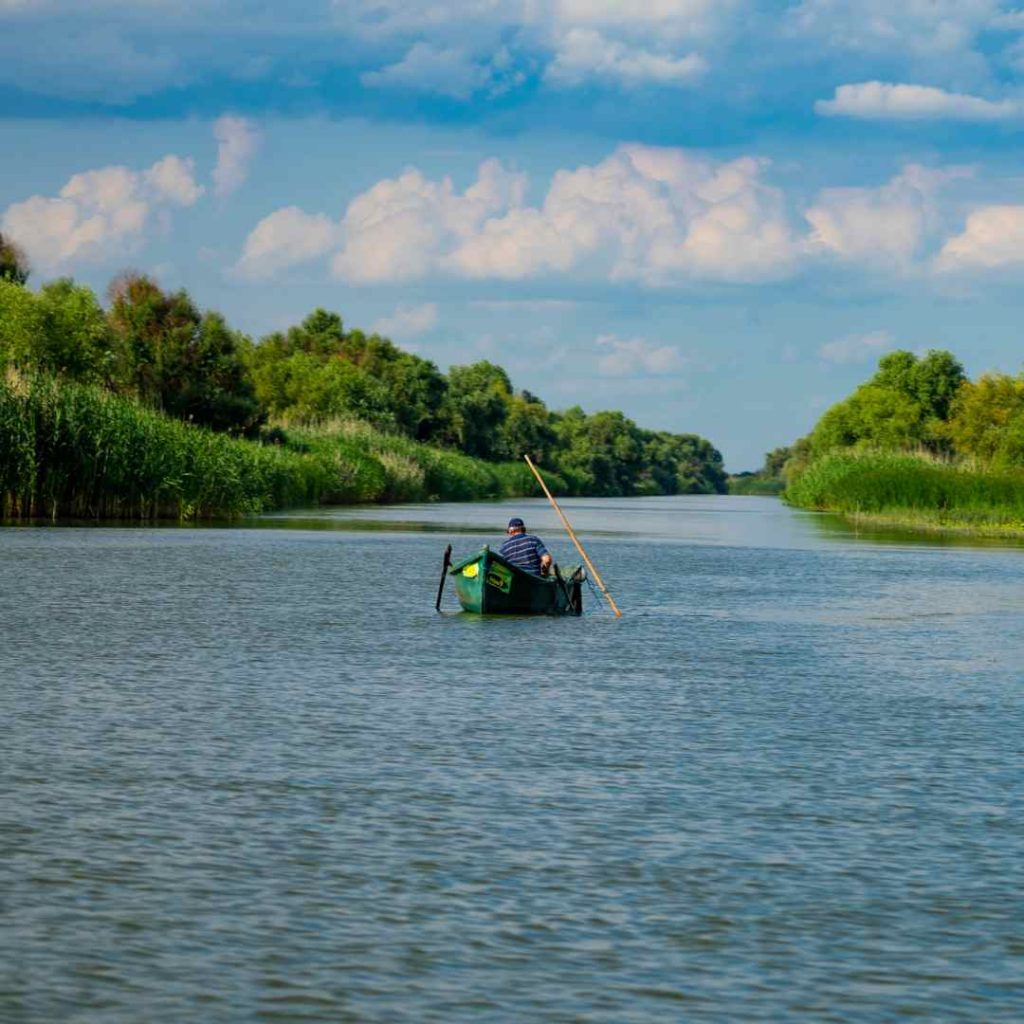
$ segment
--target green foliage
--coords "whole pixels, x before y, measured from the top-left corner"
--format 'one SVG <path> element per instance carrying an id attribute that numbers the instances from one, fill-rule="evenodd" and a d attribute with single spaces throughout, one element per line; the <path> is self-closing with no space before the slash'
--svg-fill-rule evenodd
<path id="1" fill-rule="evenodd" d="M 946 434 L 952 446 L 959 454 L 976 458 L 1002 466 L 1024 466 L 1024 378 L 992 373 L 984 375 L 975 382 L 967 382 L 962 385 L 954 402 L 946 429 Z"/>
<path id="2" fill-rule="evenodd" d="M 909 516 L 917 520 L 931 520 L 934 524 L 951 526 L 1024 525 L 1024 472 L 977 468 L 945 462 L 927 456 L 885 452 L 836 452 L 816 460 L 786 489 L 785 498 L 800 507 L 852 514 L 864 514 L 900 519 Z"/>
<path id="3" fill-rule="evenodd" d="M 176 417 L 219 430 L 252 434 L 264 418 L 244 358 L 248 346 L 244 337 L 229 328 L 219 313 L 201 314 L 185 291 L 165 295 L 150 278 L 129 273 L 116 280 L 111 287 L 110 321 L 120 341 L 124 356 L 120 383 L 147 403 Z"/>
<path id="4" fill-rule="evenodd" d="M 557 465 L 565 475 L 574 492 L 605 496 L 619 496 L 634 494 L 641 477 L 644 436 L 634 423 L 619 412 L 601 412 L 588 416 L 577 406 L 554 418 L 559 444 Z"/>
<path id="5" fill-rule="evenodd" d="M 29 277 L 30 269 L 28 261 L 21 247 L 12 239 L 0 233 L 0 282 L 9 282 L 16 285 L 24 285 Z"/>
<path id="6" fill-rule="evenodd" d="M 922 418 L 944 420 L 948 415 L 950 406 L 966 376 L 960 362 L 946 350 L 929 350 L 924 357 L 919 358 L 907 351 L 897 350 L 880 358 L 878 369 L 870 384 L 898 392 L 920 406 Z"/>
<path id="7" fill-rule="evenodd" d="M 38 341 L 43 334 L 44 328 L 43 314 L 36 295 L 20 285 L 9 280 L 0 279 L 0 365 L 13 364 L 17 366 L 31 366 Z"/>
<path id="8" fill-rule="evenodd" d="M 71 279 L 60 279 L 44 285 L 37 298 L 43 325 L 31 360 L 36 367 L 84 382 L 111 382 L 116 378 L 118 358 L 116 339 L 103 310 L 90 289 L 75 285 Z"/>
<path id="9" fill-rule="evenodd" d="M 762 468 L 755 472 L 744 472 L 730 476 L 728 480 L 728 490 L 729 494 L 766 496 L 781 494 L 785 488 L 784 469 L 794 454 L 794 447 L 787 446 L 774 449 L 766 453 Z"/>
<path id="10" fill-rule="evenodd" d="M 0 517 L 185 518 L 232 516 L 290 504 L 315 503 L 327 483 L 324 467 L 307 456 L 234 439 L 179 422 L 94 386 L 65 381 L 44 375 L 22 376 L 10 371 L 0 382 Z"/>
<path id="11" fill-rule="evenodd" d="M 528 454 L 535 462 L 544 462 L 555 449 L 557 442 L 557 435 L 552 424 L 551 415 L 543 402 L 528 392 L 509 395 L 506 404 L 506 416 L 501 426 L 497 447 L 504 459 L 518 460 Z"/>
<path id="12" fill-rule="evenodd" d="M 757 496 L 779 496 L 785 489 L 785 482 L 780 478 L 765 477 L 759 473 L 747 471 L 730 476 L 728 480 L 728 493 L 734 495 Z"/>
<path id="13" fill-rule="evenodd" d="M 390 396 L 383 385 L 353 364 L 334 357 L 325 361 L 310 353 L 300 350 L 278 360 L 256 359 L 252 373 L 256 395 L 271 416 L 298 423 L 312 424 L 343 416 L 357 417 L 380 427 L 393 425 Z"/>
<path id="14" fill-rule="evenodd" d="M 644 493 L 661 494 L 726 493 L 727 479 L 721 454 L 705 439 L 693 434 L 678 435 L 665 432 L 641 431 L 643 465 L 637 487 Z"/>
<path id="15" fill-rule="evenodd" d="M 502 368 L 487 361 L 480 361 L 467 366 L 452 366 L 449 371 L 447 405 L 450 422 L 451 437 L 462 451 L 469 455 L 484 459 L 496 459 L 505 455 L 502 431 L 509 412 L 512 388 L 508 375 Z"/>
<path id="16" fill-rule="evenodd" d="M 201 312 L 185 291 L 165 292 L 146 275 L 127 273 L 112 281 L 106 313 L 91 292 L 67 279 L 53 282 L 34 294 L 12 280 L 0 280 L 0 366 L 20 371 L 40 409 L 53 409 L 52 423 L 80 424 L 39 462 L 45 491 L 26 490 L 21 468 L 13 507 L 98 508 L 122 515 L 215 513 L 210 510 L 255 508 L 261 500 L 197 497 L 149 478 L 145 486 L 125 476 L 121 490 L 105 476 L 96 501 L 55 485 L 75 446 L 87 461 L 90 444 L 102 442 L 113 452 L 118 434 L 103 434 L 116 408 L 128 437 L 156 430 L 156 452 L 196 451 L 217 443 L 205 432 L 183 435 L 171 444 L 167 431 L 187 424 L 254 438 L 269 417 L 275 418 L 274 444 L 292 455 L 307 454 L 317 466 L 320 497 L 338 502 L 485 498 L 536 493 L 536 483 L 520 458 L 530 453 L 561 493 L 620 495 L 722 491 L 726 485 L 720 454 L 702 437 L 643 430 L 620 412 L 602 411 L 587 416 L 579 407 L 557 415 L 527 391 L 515 392 L 505 370 L 487 361 L 453 368 L 446 378 L 432 362 L 403 351 L 386 339 L 345 328 L 340 315 L 318 308 L 300 324 L 254 344 L 214 312 Z M 101 385 L 105 392 L 76 391 L 71 385 Z M 171 418 L 147 419 L 151 410 Z M 225 463 L 225 481 L 234 472 Z M 215 465 L 212 453 L 202 464 Z"/>
<path id="17" fill-rule="evenodd" d="M 923 439 L 925 418 L 922 407 L 912 398 L 898 390 L 872 383 L 859 386 L 851 396 L 830 408 L 819 421 L 811 435 L 812 448 L 817 453 L 840 448 L 861 447 L 900 449 L 920 445 Z"/>
<path id="18" fill-rule="evenodd" d="M 375 335 L 367 336 L 357 329 L 344 336 L 340 348 L 340 358 L 352 364 L 381 384 L 389 396 L 391 416 L 402 432 L 415 439 L 426 440 L 439 435 L 446 427 L 444 407 L 449 384 L 432 362 L 402 351 L 388 340 Z"/>

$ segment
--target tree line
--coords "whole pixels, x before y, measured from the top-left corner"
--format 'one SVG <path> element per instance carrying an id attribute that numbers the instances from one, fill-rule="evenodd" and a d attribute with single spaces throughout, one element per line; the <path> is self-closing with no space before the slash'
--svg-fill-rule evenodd
<path id="1" fill-rule="evenodd" d="M 946 460 L 971 460 L 1000 469 L 1024 468 L 1024 374 L 984 373 L 975 380 L 969 379 L 960 361 L 947 350 L 931 350 L 921 356 L 899 349 L 880 358 L 875 374 L 844 399 L 827 409 L 808 436 L 796 442 L 790 451 L 787 472 L 792 472 L 827 452 L 846 449 L 922 452 Z"/>
<path id="2" fill-rule="evenodd" d="M 949 351 L 932 349 L 921 355 L 901 349 L 882 355 L 872 376 L 846 397 L 827 409 L 808 435 L 766 454 L 763 466 L 754 474 L 742 474 L 738 491 L 760 484 L 767 491 L 793 480 L 818 460 L 839 453 L 905 453 L 962 465 L 972 465 L 1001 472 L 1024 469 L 1024 373 L 987 372 L 971 380 L 960 361 Z"/>
<path id="3" fill-rule="evenodd" d="M 720 454 L 709 441 L 696 435 L 643 429 L 619 411 L 586 412 L 579 406 L 555 412 L 531 392 L 515 388 L 504 368 L 485 360 L 441 372 L 433 362 L 398 347 L 387 338 L 346 327 L 338 313 L 317 308 L 299 324 L 256 341 L 230 326 L 220 313 L 200 310 L 185 290 L 165 291 L 148 275 L 126 271 L 110 283 L 105 307 L 91 290 L 66 278 L 46 283 L 37 292 L 27 288 L 28 269 L 16 245 L 0 236 L 0 364 L 94 385 L 183 421 L 240 437 L 288 444 L 290 429 L 322 428 L 340 420 L 360 420 L 379 430 L 490 462 L 517 460 L 525 453 L 559 474 L 573 493 L 610 496 L 725 491 L 726 479 Z"/>

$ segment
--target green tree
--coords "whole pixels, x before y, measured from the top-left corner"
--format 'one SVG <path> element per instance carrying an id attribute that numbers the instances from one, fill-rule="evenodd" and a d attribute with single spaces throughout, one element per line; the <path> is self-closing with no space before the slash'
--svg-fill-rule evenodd
<path id="1" fill-rule="evenodd" d="M 12 239 L 0 232 L 0 281 L 7 281 L 17 285 L 25 285 L 30 273 L 30 268 L 27 258 L 19 245 Z"/>
<path id="2" fill-rule="evenodd" d="M 117 339 L 104 312 L 92 291 L 66 278 L 45 284 L 39 294 L 38 301 L 43 324 L 36 351 L 36 365 L 80 381 L 109 384 L 115 380 L 118 370 Z"/>
<path id="3" fill-rule="evenodd" d="M 448 389 L 447 382 L 434 363 L 400 349 L 390 341 L 375 334 L 368 336 L 357 329 L 346 334 L 339 349 L 339 357 L 350 362 L 380 382 L 387 390 L 391 399 L 391 412 L 396 423 L 403 432 L 417 440 L 429 440 L 443 432 L 446 425 L 444 408 Z"/>
<path id="4" fill-rule="evenodd" d="M 950 352 L 943 350 L 930 350 L 921 358 L 907 351 L 900 350 L 887 354 L 880 359 L 877 372 L 869 383 L 875 386 L 889 389 L 920 405 L 922 422 L 917 442 L 935 450 L 947 449 L 942 425 L 948 417 L 951 404 L 966 377 L 962 365 Z"/>
<path id="5" fill-rule="evenodd" d="M 785 464 L 789 460 L 793 453 L 793 449 L 790 445 L 776 448 L 766 453 L 763 466 L 762 473 L 769 478 L 781 478 Z"/>
<path id="6" fill-rule="evenodd" d="M 467 454 L 484 459 L 496 459 L 502 456 L 502 429 L 508 416 L 512 387 L 505 370 L 487 361 L 481 361 L 467 366 L 454 366 L 449 371 L 447 405 L 452 440 Z"/>
<path id="7" fill-rule="evenodd" d="M 996 373 L 984 374 L 975 382 L 967 381 L 961 386 L 951 408 L 951 413 L 947 426 L 947 435 L 957 454 L 981 459 L 985 461 L 1016 465 L 1024 465 L 1024 378 Z"/>
<path id="8" fill-rule="evenodd" d="M 577 406 L 556 417 L 554 423 L 559 441 L 557 467 L 578 491 L 601 496 L 621 496 L 635 493 L 643 468 L 643 435 L 633 422 L 618 411 L 603 411 L 588 416 Z"/>
<path id="9" fill-rule="evenodd" d="M 510 460 L 520 460 L 523 455 L 530 455 L 534 461 L 545 462 L 557 443 L 557 436 L 553 427 L 551 415 L 543 402 L 527 390 L 511 396 L 508 400 L 506 419 L 501 426 L 499 448 L 501 457 Z"/>
<path id="10" fill-rule="evenodd" d="M 218 313 L 201 314 L 184 289 L 166 295 L 152 279 L 131 272 L 115 280 L 111 286 L 110 321 L 121 342 L 124 365 L 120 377 L 144 401 L 175 416 L 220 430 L 249 433 L 257 427 L 262 417 L 247 363 L 248 346 L 245 338 L 229 328 Z"/>
<path id="11" fill-rule="evenodd" d="M 0 278 L 0 365 L 12 364 L 26 368 L 34 363 L 36 346 L 44 330 L 43 314 L 37 297 L 33 292 L 10 280 Z"/>
<path id="12" fill-rule="evenodd" d="M 870 382 L 861 386 L 850 396 L 830 408 L 817 423 L 809 439 L 815 455 L 837 448 L 854 447 L 874 447 L 890 449 L 906 448 L 920 444 L 924 436 L 925 416 L 921 403 L 900 390 Z"/>

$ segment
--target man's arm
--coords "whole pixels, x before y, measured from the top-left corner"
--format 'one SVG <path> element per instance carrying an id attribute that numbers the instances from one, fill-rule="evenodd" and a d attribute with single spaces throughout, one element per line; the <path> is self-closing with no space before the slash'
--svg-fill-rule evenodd
<path id="1" fill-rule="evenodd" d="M 547 575 L 550 569 L 552 562 L 552 558 L 541 541 L 537 539 L 537 552 L 540 557 L 541 575 Z"/>

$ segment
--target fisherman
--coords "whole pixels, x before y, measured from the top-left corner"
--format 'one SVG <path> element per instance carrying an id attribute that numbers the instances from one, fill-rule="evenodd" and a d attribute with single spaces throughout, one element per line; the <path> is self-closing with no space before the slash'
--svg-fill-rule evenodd
<path id="1" fill-rule="evenodd" d="M 550 569 L 552 559 L 542 541 L 536 536 L 527 533 L 524 522 L 520 517 L 513 517 L 508 523 L 507 532 L 508 536 L 500 548 L 500 555 L 515 566 L 535 575 L 547 575 Z"/>

